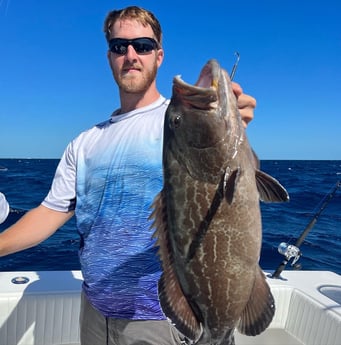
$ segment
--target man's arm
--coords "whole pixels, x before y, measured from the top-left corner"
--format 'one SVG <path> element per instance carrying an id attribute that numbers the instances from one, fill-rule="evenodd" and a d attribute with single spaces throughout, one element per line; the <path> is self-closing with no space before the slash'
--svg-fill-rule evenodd
<path id="1" fill-rule="evenodd" d="M 16 223 L 0 234 L 0 256 L 4 256 L 16 252 L 35 246 L 50 236 L 73 216 L 74 212 L 73 211 L 67 212 L 61 212 L 50 209 L 42 205 L 41 205 L 28 212 L 19 220 Z"/>

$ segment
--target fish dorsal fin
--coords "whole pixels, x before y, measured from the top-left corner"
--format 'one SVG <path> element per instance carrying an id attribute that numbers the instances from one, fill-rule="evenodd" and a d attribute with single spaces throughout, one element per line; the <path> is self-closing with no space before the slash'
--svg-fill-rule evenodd
<path id="1" fill-rule="evenodd" d="M 243 334 L 253 336 L 260 334 L 262 332 L 268 327 L 272 320 L 275 312 L 275 305 L 273 297 L 270 288 L 266 281 L 263 273 L 259 267 L 256 273 L 255 282 L 253 288 L 251 292 L 250 298 L 243 312 L 238 326 L 238 330 Z"/>
<path id="2" fill-rule="evenodd" d="M 265 173 L 259 170 L 256 170 L 256 182 L 258 191 L 260 196 L 260 200 L 266 202 L 285 202 L 289 201 L 289 196 L 286 190 L 276 179 Z"/>
<path id="3" fill-rule="evenodd" d="M 158 285 L 159 293 L 159 298 L 160 304 L 165 315 L 175 326 L 182 334 L 191 339 L 196 339 L 200 338 L 202 332 L 202 328 L 193 311 L 185 295 L 184 295 L 173 266 L 173 254 L 170 249 L 169 238 L 167 228 L 167 216 L 164 199 L 164 194 L 162 190 L 155 199 L 152 206 L 154 210 L 149 218 L 154 219 L 153 227 L 157 228 L 153 236 L 157 238 L 156 244 L 160 247 L 158 252 L 161 260 L 163 271 Z"/>

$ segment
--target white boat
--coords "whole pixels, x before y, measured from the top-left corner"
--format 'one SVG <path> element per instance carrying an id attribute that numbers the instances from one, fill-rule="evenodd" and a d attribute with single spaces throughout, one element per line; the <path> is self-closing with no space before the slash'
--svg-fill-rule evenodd
<path id="1" fill-rule="evenodd" d="M 79 344 L 79 323 L 80 295 L 82 280 L 81 271 L 43 271 L 41 272 L 0 272 L 0 345 L 71 345 Z M 341 345 L 341 276 L 335 273 L 327 271 L 283 271 L 280 279 L 267 278 L 276 302 L 276 312 L 272 322 L 265 332 L 255 337 L 249 337 L 236 333 L 236 345 L 252 344 L 273 345 Z"/>

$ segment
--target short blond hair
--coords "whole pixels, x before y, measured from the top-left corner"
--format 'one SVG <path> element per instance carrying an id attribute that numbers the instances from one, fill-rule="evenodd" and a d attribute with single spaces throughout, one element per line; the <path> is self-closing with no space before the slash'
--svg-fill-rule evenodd
<path id="1" fill-rule="evenodd" d="M 162 41 L 162 31 L 161 26 L 158 20 L 153 13 L 143 8 L 136 6 L 130 6 L 122 9 L 110 11 L 106 17 L 104 23 L 104 30 L 105 36 L 107 41 L 109 41 L 111 37 L 111 28 L 116 21 L 118 20 L 133 19 L 140 23 L 145 27 L 149 25 L 151 27 L 154 34 L 155 38 L 161 47 Z"/>

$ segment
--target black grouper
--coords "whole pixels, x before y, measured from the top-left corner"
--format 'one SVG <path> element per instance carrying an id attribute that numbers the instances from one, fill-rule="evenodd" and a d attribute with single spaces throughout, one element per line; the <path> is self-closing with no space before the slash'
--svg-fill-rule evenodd
<path id="1" fill-rule="evenodd" d="M 259 170 L 259 162 L 248 142 L 228 75 L 215 60 L 210 60 L 203 68 L 196 85 L 186 84 L 179 76 L 174 78 L 172 98 L 165 116 L 163 161 L 164 187 L 154 201 L 152 215 L 163 272 L 159 285 L 159 299 L 164 313 L 179 330 L 196 344 L 234 344 L 234 328 L 247 335 L 256 335 L 265 330 L 272 320 L 275 309 L 273 297 L 259 264 L 262 235 L 261 217 L 259 201 L 274 202 L 288 201 L 288 194 L 278 181 Z"/>

